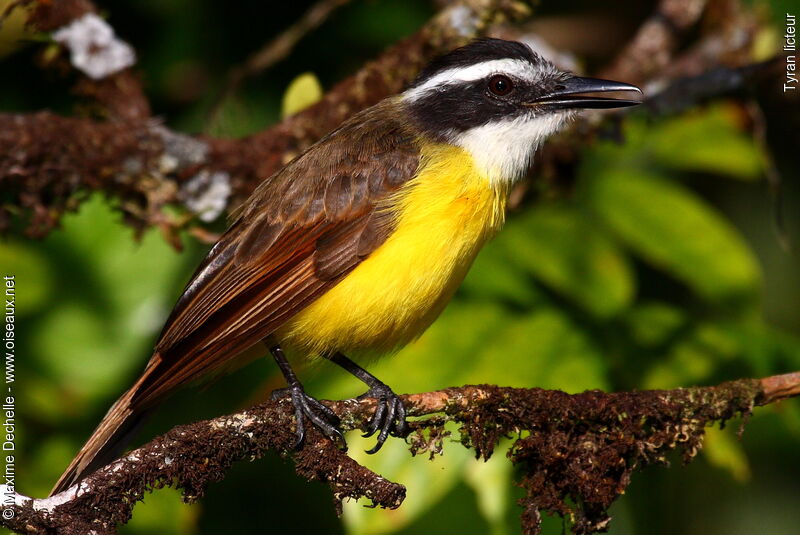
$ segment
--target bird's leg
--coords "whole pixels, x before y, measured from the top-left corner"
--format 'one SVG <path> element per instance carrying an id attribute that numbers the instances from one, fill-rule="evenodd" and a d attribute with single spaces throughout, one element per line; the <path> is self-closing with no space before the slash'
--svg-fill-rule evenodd
<path id="1" fill-rule="evenodd" d="M 370 421 L 364 437 L 371 436 L 380 429 L 375 447 L 366 452 L 371 454 L 377 452 L 382 446 L 389 435 L 403 437 L 407 434 L 406 410 L 400 398 L 384 383 L 344 355 L 340 353 L 335 353 L 329 359 L 366 384 L 370 389 L 357 399 L 374 398 L 378 400 L 378 405 Z"/>
<path id="2" fill-rule="evenodd" d="M 276 399 L 286 394 L 290 395 L 295 411 L 297 441 L 295 445 L 295 449 L 302 443 L 305 434 L 304 421 L 304 416 L 308 418 L 313 424 L 329 438 L 338 444 L 343 450 L 347 449 L 345 439 L 339 427 L 340 420 L 333 411 L 314 398 L 306 394 L 303 387 L 279 345 L 270 345 L 270 351 L 286 380 L 288 388 L 273 391 L 272 398 Z"/>

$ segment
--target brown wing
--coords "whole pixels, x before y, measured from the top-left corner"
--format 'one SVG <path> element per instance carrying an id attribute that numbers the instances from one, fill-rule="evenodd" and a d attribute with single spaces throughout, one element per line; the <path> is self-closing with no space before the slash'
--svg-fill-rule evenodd
<path id="1" fill-rule="evenodd" d="M 342 278 L 386 239 L 392 228 L 392 214 L 378 209 L 385 199 L 415 175 L 419 157 L 412 137 L 397 110 L 397 102 L 388 100 L 357 115 L 262 184 L 240 210 L 230 228 L 213 247 L 188 284 L 168 320 L 144 373 L 114 404 L 60 478 L 52 493 L 64 490 L 93 471 L 116 458 L 145 415 L 163 397 L 184 384 L 228 368 L 238 355 L 271 333 Z"/>
<path id="2" fill-rule="evenodd" d="M 352 118 L 259 187 L 241 209 L 233 224 L 210 252 L 187 287 L 167 322 L 156 348 L 155 362 L 133 398 L 133 404 L 147 406 L 175 388 L 224 367 L 228 361 L 266 336 L 337 282 L 386 239 L 391 230 L 385 211 L 377 212 L 376 207 L 415 174 L 419 157 L 413 138 L 401 117 L 395 113 L 396 103 L 386 101 Z"/>

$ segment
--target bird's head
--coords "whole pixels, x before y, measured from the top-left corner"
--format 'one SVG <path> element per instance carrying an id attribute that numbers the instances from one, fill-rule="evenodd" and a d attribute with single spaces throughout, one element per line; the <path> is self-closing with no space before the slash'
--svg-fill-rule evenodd
<path id="1" fill-rule="evenodd" d="M 641 92 L 637 87 L 625 83 L 581 77 L 562 71 L 523 43 L 494 39 L 480 39 L 453 51 L 435 60 L 424 69 L 401 97 L 407 113 L 426 139 L 461 147 L 471 154 L 477 166 L 493 182 L 513 181 L 521 177 L 529 167 L 534 152 L 546 137 L 558 130 L 576 111 L 589 108 L 613 108 L 637 105 L 640 101 L 609 97 L 608 92 Z"/>

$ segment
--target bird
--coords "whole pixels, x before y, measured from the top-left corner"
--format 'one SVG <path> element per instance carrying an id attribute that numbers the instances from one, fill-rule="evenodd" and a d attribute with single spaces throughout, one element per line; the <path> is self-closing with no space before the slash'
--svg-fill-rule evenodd
<path id="1" fill-rule="evenodd" d="M 366 357 L 393 353 L 419 336 L 440 314 L 464 278 L 480 248 L 503 227 L 508 191 L 529 171 L 536 149 L 580 110 L 629 107 L 640 103 L 640 99 L 612 96 L 615 91 L 630 97 L 642 91 L 627 83 L 583 77 L 562 70 L 521 42 L 485 38 L 474 40 L 431 61 L 403 91 L 353 115 L 266 180 L 230 216 L 231 223 L 196 270 L 170 313 L 142 375 L 113 405 L 55 485 L 52 494 L 61 492 L 119 456 L 142 420 L 178 388 L 246 364 L 255 355 L 274 358 L 288 385 L 272 396 L 291 400 L 295 418 L 297 447 L 304 440 L 306 419 L 342 448 L 347 448 L 335 413 L 306 392 L 291 364 L 299 359 L 327 359 L 366 383 L 366 396 L 378 400 L 364 436 L 378 435 L 372 454 L 390 437 L 407 435 L 406 412 L 399 395 L 357 363 Z"/>

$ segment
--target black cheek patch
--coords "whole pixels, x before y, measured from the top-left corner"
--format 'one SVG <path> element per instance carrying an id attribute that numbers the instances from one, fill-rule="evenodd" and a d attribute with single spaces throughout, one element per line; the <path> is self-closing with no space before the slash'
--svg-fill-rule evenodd
<path id="1" fill-rule="evenodd" d="M 508 98 L 488 96 L 486 88 L 486 82 L 481 80 L 473 82 L 449 85 L 438 89 L 431 89 L 414 101 L 408 104 L 408 111 L 414 123 L 428 136 L 438 141 L 447 141 L 448 134 L 459 133 L 507 117 L 512 117 L 525 111 L 513 97 L 517 93 L 516 89 Z"/>

